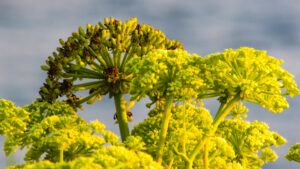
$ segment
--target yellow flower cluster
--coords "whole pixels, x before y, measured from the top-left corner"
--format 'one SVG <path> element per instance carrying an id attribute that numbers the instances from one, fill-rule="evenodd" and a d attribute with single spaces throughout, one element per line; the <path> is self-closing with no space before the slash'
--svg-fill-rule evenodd
<path id="1" fill-rule="evenodd" d="M 225 139 L 233 148 L 235 152 L 236 156 L 236 161 L 242 164 L 243 168 L 258 168 L 264 164 L 270 161 L 276 161 L 277 157 L 276 153 L 268 147 L 274 146 L 278 146 L 282 145 L 287 142 L 283 137 L 278 134 L 274 132 L 270 131 L 268 125 L 262 122 L 255 121 L 252 123 L 239 119 L 229 119 L 223 121 L 219 126 L 216 135 Z M 261 149 L 261 157 L 257 154 Z"/>
<path id="2" fill-rule="evenodd" d="M 212 91 L 211 93 L 222 97 L 226 99 L 236 95 L 239 95 L 242 100 L 259 104 L 263 107 L 268 108 L 272 113 L 281 112 L 289 106 L 286 100 L 283 96 L 288 94 L 292 97 L 300 93 L 294 80 L 292 75 L 279 66 L 283 63 L 283 62 L 274 58 L 266 55 L 266 51 L 261 51 L 250 48 L 243 47 L 236 50 L 230 49 L 226 49 L 223 53 L 213 54 L 204 58 L 203 62 L 199 65 L 202 70 L 200 75 L 210 87 Z M 282 92 L 284 88 L 285 92 Z"/>
<path id="3" fill-rule="evenodd" d="M 300 143 L 298 143 L 294 145 L 289 148 L 289 152 L 285 155 L 286 159 L 290 161 L 295 161 L 300 163 Z"/>
<path id="4" fill-rule="evenodd" d="M 1 99 L 0 102 L 0 135 L 5 135 L 6 139 L 4 149 L 6 155 L 9 155 L 12 151 L 16 151 L 19 145 L 23 145 L 22 144 L 26 138 L 24 137 L 28 126 L 27 121 L 29 117 L 30 113 L 23 109 L 15 106 L 11 101 L 6 101 L 8 100 Z"/>
<path id="5" fill-rule="evenodd" d="M 143 97 L 148 96 L 151 98 L 156 97 L 157 99 L 161 98 L 165 98 L 167 96 L 172 96 L 177 99 L 180 100 L 195 98 L 197 98 L 198 91 L 202 90 L 205 86 L 202 79 L 197 75 L 201 72 L 199 69 L 191 64 L 196 60 L 202 59 L 200 56 L 188 54 L 185 50 L 174 50 L 170 51 L 166 50 L 155 50 L 142 57 L 142 59 L 137 57 L 132 59 L 127 68 L 134 76 L 131 83 L 130 94 L 132 95 L 132 99 L 140 100 Z"/>
<path id="6" fill-rule="evenodd" d="M 81 118 L 77 116 L 73 108 L 68 105 L 64 102 L 56 102 L 52 104 L 36 101 L 29 105 L 22 108 L 16 108 L 11 101 L 1 100 L 0 103 L 0 134 L 3 134 L 7 136 L 4 147 L 6 154 L 9 155 L 14 150 L 16 150 L 20 145 L 22 150 L 25 147 L 29 148 L 24 159 L 28 162 L 39 161 L 43 154 L 45 160 L 46 159 L 55 162 L 60 160 L 59 152 L 63 150 L 63 160 L 68 161 L 73 160 L 79 156 L 90 156 L 93 152 L 101 147 L 105 144 L 115 145 L 117 146 L 122 144 L 116 135 L 110 131 L 105 131 L 105 126 L 97 121 L 90 122 L 90 125 Z M 92 135 L 95 133 L 101 134 L 103 136 Z"/>
<path id="7" fill-rule="evenodd" d="M 113 146 L 109 147 L 103 147 L 95 152 L 92 157 L 79 157 L 72 161 L 68 162 L 62 162 L 54 163 L 46 160 L 32 164 L 11 166 L 6 169 L 67 169 L 65 168 L 72 169 L 107 169 L 111 168 L 134 169 L 163 169 L 160 165 L 153 160 L 151 156 L 145 153 L 138 151 L 128 150 L 127 148 L 120 146 Z"/>
<path id="8" fill-rule="evenodd" d="M 173 160 L 173 167 L 183 168 L 185 164 L 184 159 L 173 151 L 183 151 L 183 146 L 186 152 L 191 152 L 198 140 L 202 138 L 209 130 L 212 122 L 212 118 L 208 111 L 201 107 L 198 108 L 192 105 L 187 105 L 185 106 L 173 106 L 171 110 L 172 114 L 169 125 L 166 141 L 164 149 L 163 159 L 163 163 L 167 165 Z M 135 126 L 132 131 L 132 135 L 141 137 L 145 144 L 145 151 L 155 157 L 158 146 L 159 135 L 158 134 L 161 128 L 162 114 L 163 110 L 160 108 L 155 108 L 148 113 L 150 117 L 146 119 L 142 122 Z M 212 147 L 216 146 L 218 144 L 214 144 Z M 186 130 L 183 129 L 185 125 Z"/>

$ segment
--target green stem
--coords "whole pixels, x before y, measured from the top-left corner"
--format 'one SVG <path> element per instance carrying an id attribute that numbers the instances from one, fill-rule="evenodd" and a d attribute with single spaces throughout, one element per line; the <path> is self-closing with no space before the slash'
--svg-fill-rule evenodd
<path id="1" fill-rule="evenodd" d="M 106 58 L 108 62 L 108 65 L 116 66 L 113 64 L 112 58 L 107 47 L 104 47 L 103 50 L 102 49 L 104 56 L 103 54 L 103 58 Z"/>
<path id="2" fill-rule="evenodd" d="M 190 161 L 186 154 L 187 153 L 182 153 L 177 150 L 177 148 L 173 147 L 173 152 L 177 155 L 182 157 L 185 161 L 186 162 L 188 163 Z"/>
<path id="3" fill-rule="evenodd" d="M 208 169 L 209 164 L 208 157 L 208 149 L 207 145 L 209 141 L 208 140 L 206 144 L 204 144 L 203 153 L 203 165 L 204 169 Z"/>
<path id="4" fill-rule="evenodd" d="M 136 48 L 137 44 L 133 45 L 130 45 L 129 51 L 127 52 L 126 53 L 123 58 L 120 68 L 120 71 L 123 71 L 124 69 L 124 67 L 129 60 L 130 60 L 134 53 Z"/>
<path id="5" fill-rule="evenodd" d="M 185 168 L 188 169 L 193 169 L 193 160 L 192 162 L 191 160 L 187 162 Z"/>
<path id="6" fill-rule="evenodd" d="M 238 93 L 237 95 L 226 104 L 221 104 L 217 113 L 213 121 L 213 126 L 210 132 L 206 135 L 204 135 L 202 139 L 198 141 L 198 142 L 191 154 L 189 156 L 190 161 L 191 159 L 191 163 L 193 163 L 194 159 L 201 149 L 202 148 L 206 149 L 205 146 L 207 146 L 209 138 L 209 136 L 215 135 L 214 134 L 216 130 L 217 130 L 218 126 L 221 122 L 228 114 L 232 109 L 235 104 L 240 100 L 240 97 Z M 208 161 L 204 162 L 207 163 L 206 166 L 207 167 L 209 166 Z M 205 159 L 205 157 L 202 158 Z M 207 149 L 206 151 L 208 151 Z M 204 153 L 205 155 L 205 152 Z"/>
<path id="7" fill-rule="evenodd" d="M 174 161 L 174 159 L 172 159 L 169 164 L 166 168 L 167 169 L 171 169 Z"/>
<path id="8" fill-rule="evenodd" d="M 156 157 L 156 161 L 160 164 L 162 163 L 162 159 L 164 146 L 167 133 L 169 122 L 172 114 L 171 113 L 171 109 L 173 98 L 173 96 L 167 96 L 166 98 L 166 102 L 164 108 L 163 116 L 162 118 L 161 129 L 159 135 L 158 148 Z"/>
<path id="9" fill-rule="evenodd" d="M 60 161 L 61 162 L 65 161 L 63 159 L 63 149 L 58 150 L 60 151 L 60 157 L 59 155 Z"/>
<path id="10" fill-rule="evenodd" d="M 97 68 L 95 69 L 91 67 L 93 70 L 98 71 L 96 72 L 102 71 L 105 69 L 102 67 L 94 61 L 93 60 L 91 64 Z M 99 61 L 102 65 L 103 66 L 104 66 L 100 61 Z"/>
<path id="11" fill-rule="evenodd" d="M 99 81 L 85 82 L 87 83 L 76 84 L 72 86 L 76 88 L 78 87 L 82 87 L 93 86 L 93 88 L 96 84 L 97 85 L 99 86 L 104 84 L 107 82 L 103 81 L 97 80 Z"/>
<path id="12" fill-rule="evenodd" d="M 215 118 L 214 119 L 212 125 L 213 123 L 213 129 L 212 131 L 214 135 L 214 133 L 217 129 L 217 128 L 221 121 L 225 120 L 224 119 L 232 109 L 235 105 L 240 99 L 240 97 L 238 93 L 232 100 L 227 103 L 227 105 L 225 105 L 223 109 L 221 106 L 222 110 L 223 111 L 218 112 Z"/>
<path id="13" fill-rule="evenodd" d="M 186 154 L 186 111 L 185 98 L 183 104 L 184 110 L 183 125 L 184 134 L 182 144 L 183 153 Z"/>
<path id="14" fill-rule="evenodd" d="M 68 73 L 64 73 L 63 72 L 62 77 L 67 78 L 74 78 L 72 77 L 81 78 L 93 79 L 97 79 L 101 78 L 101 77 L 100 73 L 98 76 L 90 74 L 82 74 Z"/>
<path id="15" fill-rule="evenodd" d="M 87 101 L 101 92 L 101 89 L 99 89 L 93 92 L 93 93 L 86 97 L 80 100 L 76 101 L 77 106 L 78 105 L 82 104 Z"/>
<path id="16" fill-rule="evenodd" d="M 124 98 L 123 94 L 116 94 L 114 97 L 115 104 L 117 117 L 118 119 L 119 127 L 122 141 L 124 142 L 128 136 L 130 136 L 128 123 L 126 109 L 126 104 L 124 102 Z"/>

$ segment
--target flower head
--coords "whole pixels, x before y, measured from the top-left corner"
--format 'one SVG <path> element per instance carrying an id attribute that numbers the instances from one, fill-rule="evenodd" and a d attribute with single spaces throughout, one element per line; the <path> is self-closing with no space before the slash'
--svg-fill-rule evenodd
<path id="1" fill-rule="evenodd" d="M 196 55 L 189 55 L 186 51 L 182 50 L 155 50 L 140 58 L 137 57 L 133 59 L 131 63 L 128 64 L 128 70 L 133 72 L 134 77 L 131 84 L 130 93 L 132 95 L 132 99 L 140 100 L 142 97 L 149 96 L 152 101 L 156 99 L 165 98 L 166 96 L 171 95 L 175 98 L 181 100 L 187 99 L 196 98 L 199 90 L 205 86 L 203 80 L 198 76 L 197 76 L 200 72 L 200 70 L 192 64 L 197 59 L 201 59 L 201 57 Z"/>
<path id="2" fill-rule="evenodd" d="M 154 49 L 167 49 L 171 50 L 183 48 L 179 41 L 172 40 L 168 40 L 160 30 L 155 30 L 152 26 L 143 24 L 138 24 L 135 17 L 123 23 L 119 20 L 105 18 L 104 23 L 100 22 L 94 26 L 88 24 L 86 30 L 81 27 L 66 40 L 60 39 L 61 47 L 57 47 L 57 52 L 53 52 L 53 56 L 49 56 L 46 65 L 40 66 L 43 70 L 47 71 L 48 75 L 46 81 L 40 91 L 41 98 L 51 103 L 59 97 L 66 96 L 70 105 L 74 107 L 82 108 L 81 104 L 85 102 L 92 104 L 97 100 L 101 100 L 101 95 L 107 94 L 111 97 L 117 94 L 124 94 L 128 93 L 129 87 L 129 83 L 132 79 L 132 75 L 124 70 L 127 63 L 133 57 L 141 57 Z M 83 90 L 89 90 L 89 95 L 83 98 L 76 96 L 75 92 Z M 83 83 L 75 83 L 83 80 L 87 80 Z"/>
<path id="3" fill-rule="evenodd" d="M 200 75 L 210 87 L 213 94 L 220 96 L 225 99 L 238 94 L 242 100 L 259 104 L 263 107 L 268 108 L 272 113 L 280 112 L 289 107 L 288 103 L 283 96 L 288 94 L 292 97 L 299 94 L 300 92 L 294 80 L 292 75 L 282 68 L 280 66 L 283 62 L 267 55 L 265 51 L 261 51 L 250 48 L 243 47 L 235 50 L 231 49 L 226 49 L 223 53 L 213 54 L 204 58 L 202 64 L 199 64 L 202 69 Z"/>

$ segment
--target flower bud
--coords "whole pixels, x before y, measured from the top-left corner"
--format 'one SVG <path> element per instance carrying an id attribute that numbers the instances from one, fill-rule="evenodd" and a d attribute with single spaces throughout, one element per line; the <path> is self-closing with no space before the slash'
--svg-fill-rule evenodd
<path id="1" fill-rule="evenodd" d="M 65 44 L 64 40 L 60 38 L 59 41 L 62 46 L 65 46 Z"/>
<path id="2" fill-rule="evenodd" d="M 116 46 L 117 44 L 116 43 L 116 39 L 114 38 L 111 39 L 112 46 Z"/>
<path id="3" fill-rule="evenodd" d="M 98 94 L 96 98 L 97 102 L 98 101 L 102 100 L 102 95 L 100 94 Z"/>
<path id="4" fill-rule="evenodd" d="M 109 21 L 107 17 L 105 17 L 104 20 L 104 24 L 107 25 L 109 24 Z"/>
<path id="5" fill-rule="evenodd" d="M 47 71 L 50 69 L 47 65 L 42 65 L 41 68 L 42 70 Z"/>
<path id="6" fill-rule="evenodd" d="M 56 52 L 54 52 L 52 53 L 55 58 L 58 59 L 58 56 Z"/>
<path id="7" fill-rule="evenodd" d="M 92 98 L 90 99 L 85 103 L 89 104 L 93 104 L 96 100 L 96 98 Z"/>
<path id="8" fill-rule="evenodd" d="M 75 39 L 81 39 L 79 37 L 79 33 L 77 32 L 73 32 L 72 35 Z"/>
<path id="9" fill-rule="evenodd" d="M 91 29 L 92 25 L 88 23 L 87 25 L 87 29 Z"/>
<path id="10" fill-rule="evenodd" d="M 110 17 L 110 24 L 113 24 L 114 22 L 114 18 L 112 17 Z"/>
<path id="11" fill-rule="evenodd" d="M 49 92 L 47 88 L 46 87 L 42 87 L 41 90 L 45 93 L 49 94 Z"/>
<path id="12" fill-rule="evenodd" d="M 63 68 L 62 64 L 60 63 L 58 63 L 57 66 L 59 70 L 62 70 Z"/>
<path id="13" fill-rule="evenodd" d="M 101 22 L 99 22 L 98 24 L 103 30 L 105 28 L 104 24 Z"/>
<path id="14" fill-rule="evenodd" d="M 95 31 L 99 30 L 100 28 L 100 26 L 98 25 L 95 26 Z"/>
<path id="15" fill-rule="evenodd" d="M 85 37 L 85 31 L 83 27 L 79 27 L 78 31 L 79 31 L 80 36 Z"/>

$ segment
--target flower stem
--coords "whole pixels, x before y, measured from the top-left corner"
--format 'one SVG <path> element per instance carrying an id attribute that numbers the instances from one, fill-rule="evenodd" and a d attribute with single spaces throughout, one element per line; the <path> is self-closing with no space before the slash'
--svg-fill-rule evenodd
<path id="1" fill-rule="evenodd" d="M 240 100 L 239 94 L 236 95 L 236 96 L 227 103 L 225 104 L 222 103 L 214 119 L 212 124 L 213 124 L 212 128 L 208 134 L 203 136 L 204 137 L 200 140 L 199 140 L 191 154 L 189 156 L 192 164 L 194 160 L 194 159 L 201 149 L 202 147 L 204 151 L 203 163 L 204 161 L 204 168 L 207 169 L 209 165 L 208 161 L 208 151 L 206 146 L 207 146 L 209 141 L 209 137 L 215 134 L 215 132 L 217 129 L 222 120 L 224 120 L 224 119 L 232 109 L 235 104 Z M 206 150 L 207 152 L 205 152 Z"/>
<path id="2" fill-rule="evenodd" d="M 217 113 L 215 118 L 214 119 L 212 125 L 213 123 L 213 129 L 212 131 L 214 135 L 214 133 L 217 129 L 218 126 L 224 119 L 236 104 L 240 99 L 240 97 L 238 93 L 234 98 L 227 103 L 228 104 L 220 107 L 222 110 Z"/>
<path id="3" fill-rule="evenodd" d="M 65 161 L 63 159 L 63 149 L 62 148 L 58 151 L 60 151 L 60 157 L 59 155 L 60 161 L 61 162 Z"/>
<path id="4" fill-rule="evenodd" d="M 204 144 L 203 151 L 203 165 L 204 169 L 208 169 L 209 164 L 208 157 L 208 149 L 207 145 L 209 141 L 208 140 L 206 144 Z"/>
<path id="5" fill-rule="evenodd" d="M 129 128 L 128 123 L 126 109 L 126 104 L 124 102 L 124 98 L 123 94 L 118 94 L 114 96 L 115 105 L 116 109 L 117 119 L 118 117 L 119 128 L 121 136 L 122 141 L 124 142 L 128 136 L 130 136 L 129 132 Z"/>
<path id="6" fill-rule="evenodd" d="M 164 146 L 167 133 L 169 122 L 172 114 L 171 113 L 171 109 L 173 98 L 173 96 L 167 96 L 166 98 L 166 102 L 164 108 L 163 116 L 162 118 L 161 129 L 159 135 L 158 148 L 156 157 L 156 161 L 160 164 L 162 163 L 162 159 Z"/>

